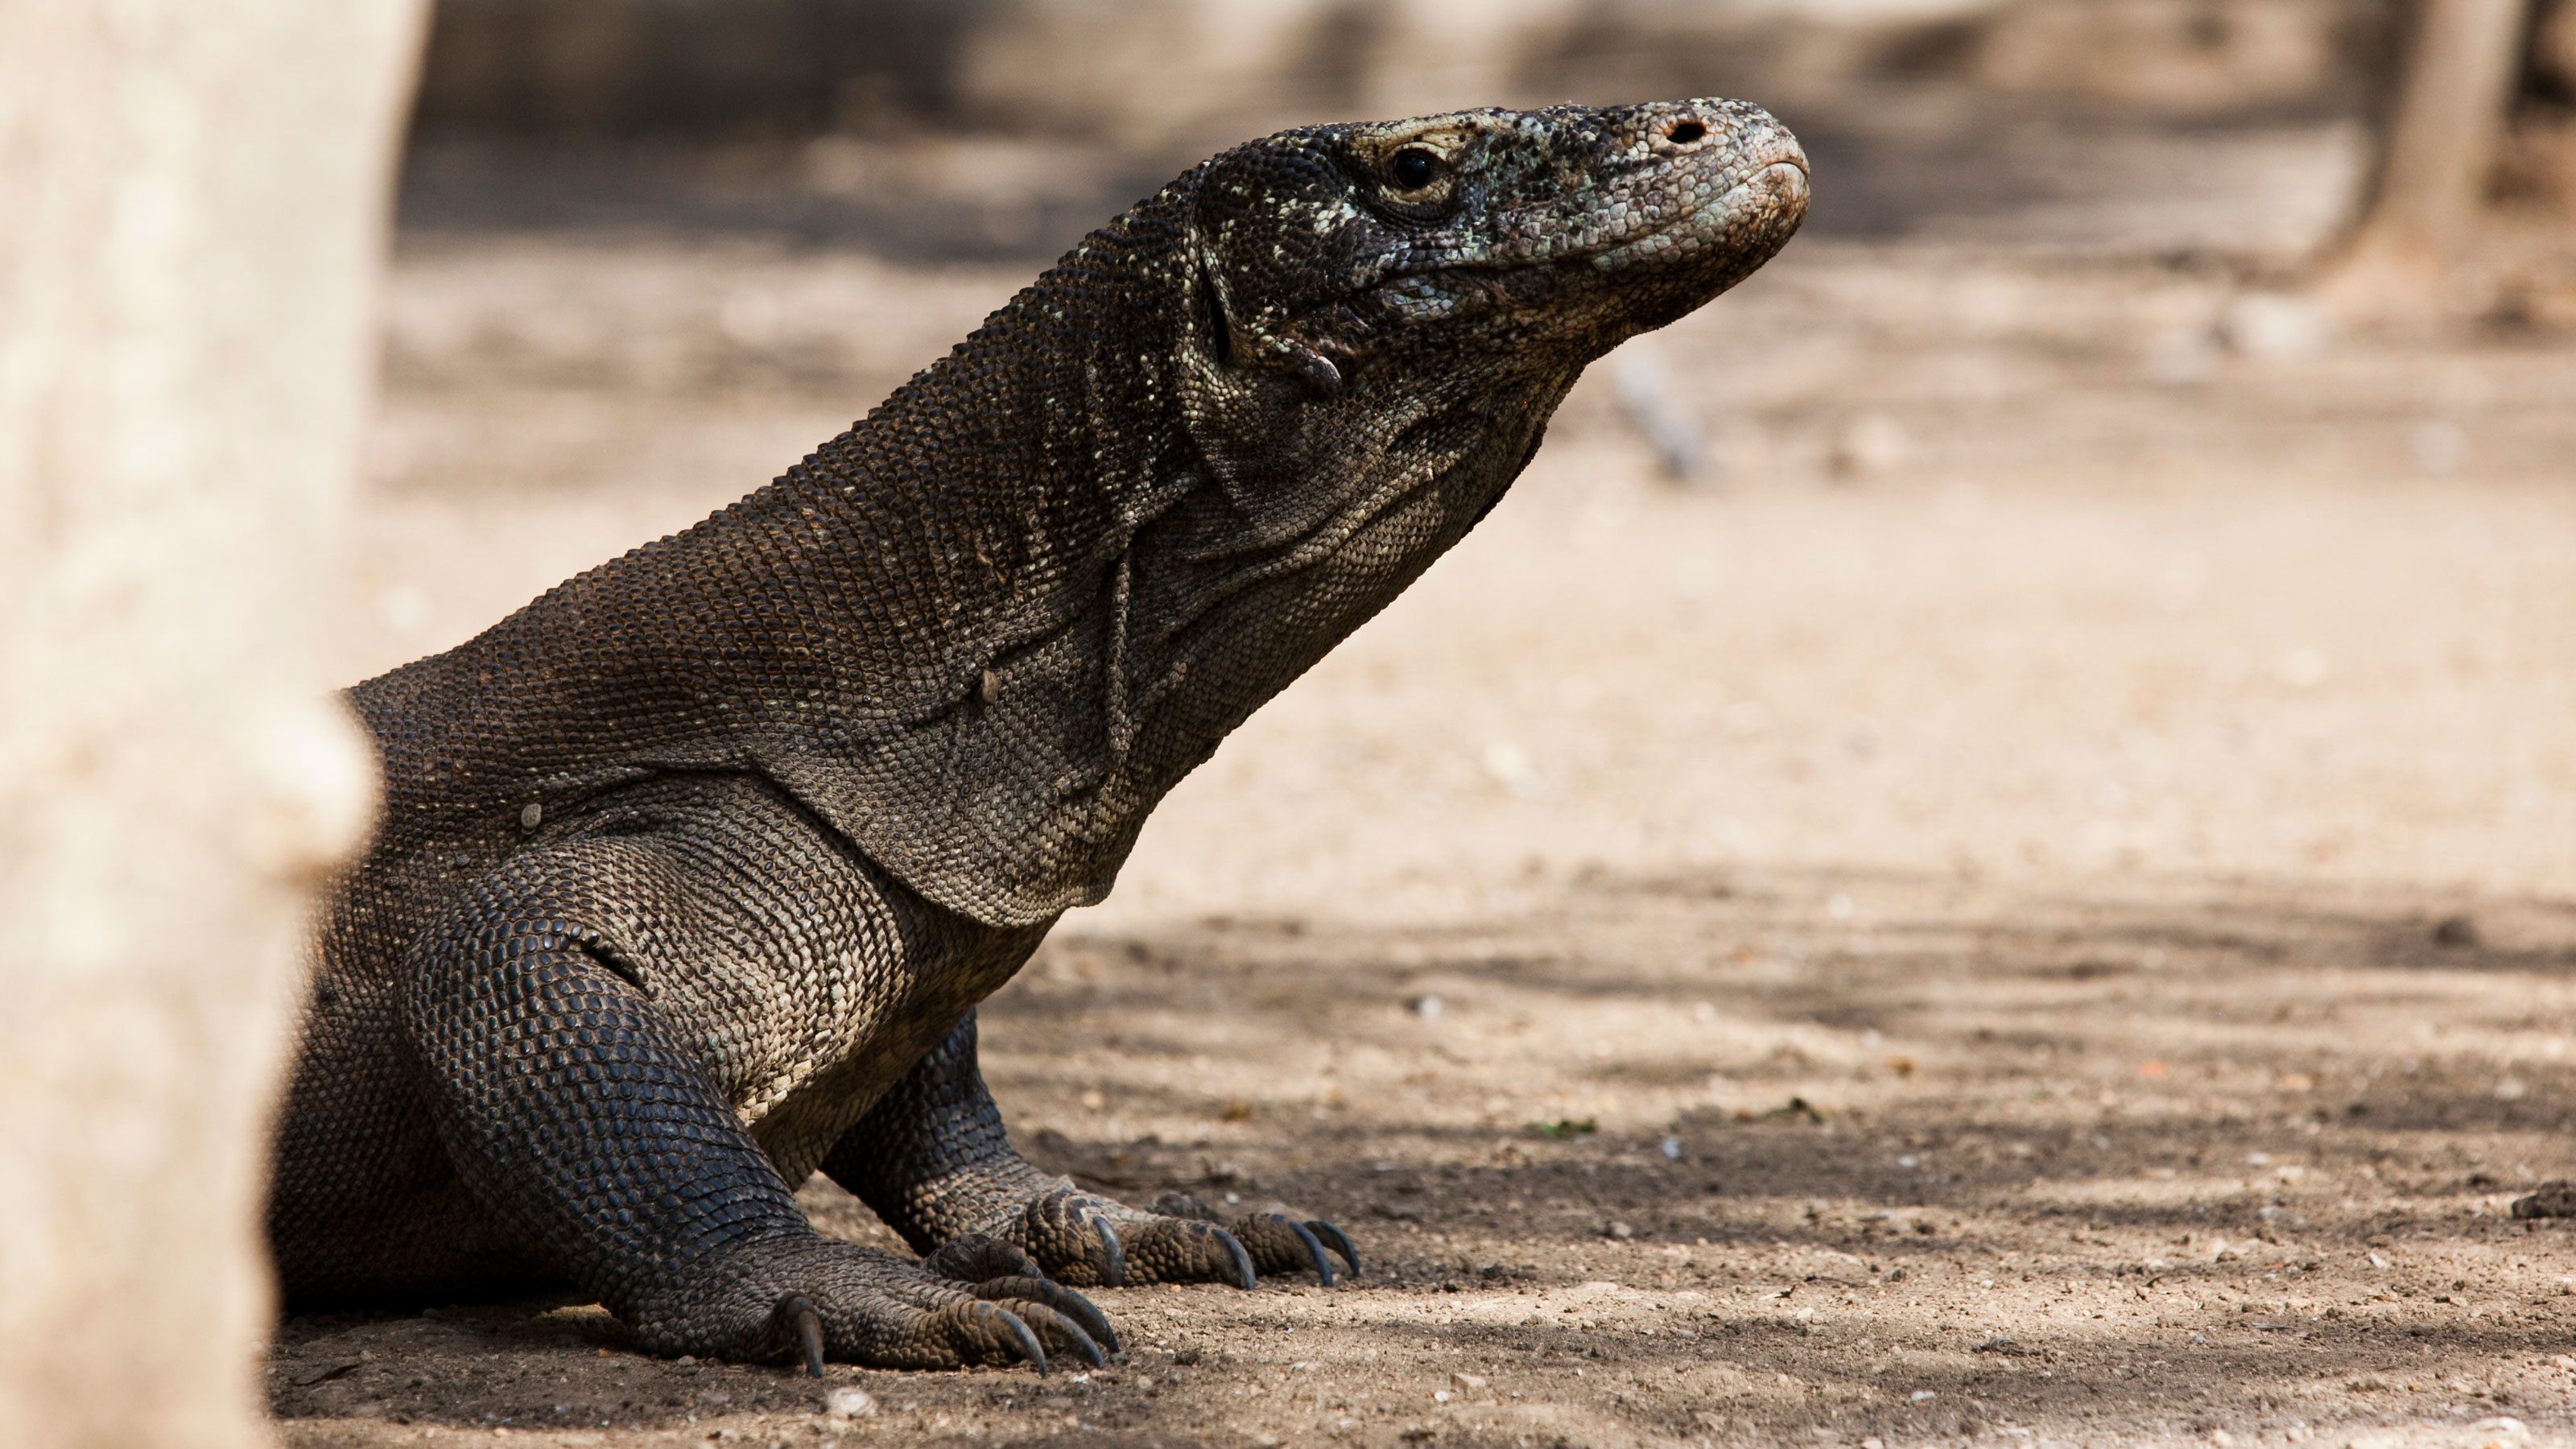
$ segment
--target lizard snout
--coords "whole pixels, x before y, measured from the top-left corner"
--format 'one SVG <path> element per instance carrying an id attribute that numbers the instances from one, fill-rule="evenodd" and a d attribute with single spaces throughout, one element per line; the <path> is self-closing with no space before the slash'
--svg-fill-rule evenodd
<path id="1" fill-rule="evenodd" d="M 1776 161 L 1767 166 L 1747 184 L 1751 187 L 1769 194 L 1772 207 L 1780 213 L 1794 217 L 1803 215 L 1811 196 L 1809 174 L 1802 157 L 1797 160 Z"/>

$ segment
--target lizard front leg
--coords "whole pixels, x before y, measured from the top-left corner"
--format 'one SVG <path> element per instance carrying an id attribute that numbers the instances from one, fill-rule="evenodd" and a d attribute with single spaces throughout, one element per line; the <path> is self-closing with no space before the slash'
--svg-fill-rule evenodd
<path id="1" fill-rule="evenodd" d="M 961 1236 L 922 1263 L 818 1234 L 794 1205 L 788 1188 L 709 1075 L 657 1010 L 643 972 L 602 921 L 672 920 L 647 893 L 622 912 L 600 908 L 580 882 L 619 879 L 632 897 L 651 876 L 623 845 L 582 850 L 581 868 L 477 887 L 413 954 L 401 1008 L 404 1031 L 450 1159 L 470 1190 L 530 1253 L 594 1295 L 652 1350 L 757 1360 L 802 1359 L 819 1376 L 826 1356 L 886 1367 L 931 1368 L 1028 1360 L 1044 1372 L 1048 1345 L 1098 1364 L 1115 1341 L 1097 1310 L 1006 1244 Z"/>
<path id="2" fill-rule="evenodd" d="M 920 1252 L 969 1236 L 988 1236 L 1023 1249 L 1063 1282 L 1083 1286 L 1143 1282 L 1225 1282 L 1252 1289 L 1259 1274 L 1313 1270 L 1327 1287 L 1336 1279 L 1328 1248 L 1358 1273 L 1358 1257 L 1346 1234 L 1329 1222 L 1256 1212 L 1226 1223 L 1194 1197 L 1169 1193 L 1145 1211 L 1083 1191 L 1067 1178 L 1040 1171 L 1013 1148 L 977 1063 L 977 1024 L 971 1012 L 945 1040 L 910 1071 L 838 1142 L 822 1164 L 824 1172 L 861 1199 Z"/>

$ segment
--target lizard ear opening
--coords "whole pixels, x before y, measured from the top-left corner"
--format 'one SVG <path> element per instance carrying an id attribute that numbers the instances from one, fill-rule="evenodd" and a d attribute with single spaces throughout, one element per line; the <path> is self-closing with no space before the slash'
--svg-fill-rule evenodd
<path id="1" fill-rule="evenodd" d="M 1203 255 L 1198 261 L 1196 277 L 1197 309 L 1206 347 L 1219 367 L 1232 366 L 1234 354 L 1231 323 L 1225 314 L 1222 301 L 1206 259 Z"/>

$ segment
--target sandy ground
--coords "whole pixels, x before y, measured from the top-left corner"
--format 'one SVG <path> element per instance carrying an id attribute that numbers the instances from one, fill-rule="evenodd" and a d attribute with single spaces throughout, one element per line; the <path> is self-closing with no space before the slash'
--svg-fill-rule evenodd
<path id="1" fill-rule="evenodd" d="M 2566 1108 L 2576 1087 L 2576 349 L 2525 335 L 2416 343 L 2317 339 L 2243 304 L 2225 273 L 1824 242 L 1659 340 L 1643 366 L 1706 431 L 1720 467 L 1691 488 L 1661 482 L 1604 380 L 1587 381 L 1514 498 L 1428 580 L 1240 733 L 1156 818 L 1111 904 L 1073 917 L 985 1017 L 994 1086 L 1031 1154 L 1140 1201 L 1172 1185 L 1248 1204 L 1280 1199 L 1346 1224 L 1369 1261 L 1355 1285 L 1103 1290 L 1129 1352 L 1104 1372 L 836 1373 L 820 1386 L 772 1370 L 641 1357 L 595 1307 L 541 1302 L 287 1321 L 269 1375 L 288 1443 L 789 1444 L 2576 1444 L 2576 1241 L 2507 1205 L 2572 1164 Z M 351 678 L 454 641 L 564 574 L 695 517 L 773 473 L 955 337 L 1027 273 L 705 241 L 440 237 L 407 248 L 396 286 L 390 384 L 344 649 Z M 819 1184 L 805 1198 L 830 1231 L 889 1240 L 853 1199 Z"/>

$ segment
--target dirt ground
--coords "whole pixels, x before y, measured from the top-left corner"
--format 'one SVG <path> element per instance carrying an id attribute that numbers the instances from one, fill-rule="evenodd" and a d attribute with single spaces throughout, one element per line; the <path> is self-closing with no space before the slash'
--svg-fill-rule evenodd
<path id="1" fill-rule="evenodd" d="M 1169 1187 L 1332 1216 L 1360 1242 L 1368 1272 L 1352 1284 L 1100 1291 L 1128 1352 L 1106 1372 L 786 1373 L 640 1356 L 596 1307 L 538 1302 L 286 1321 L 268 1379 L 288 1444 L 784 1444 L 2576 1444 L 2576 1227 L 2511 1217 L 2513 1198 L 2576 1168 L 2567 1122 L 2576 1083 L 2576 346 L 2522 333 L 2405 340 L 2315 337 L 2215 264 L 2155 265 L 1825 237 L 1664 337 L 1637 364 L 1704 427 L 1717 467 L 1689 487 L 1663 481 L 1598 369 L 1511 500 L 1423 584 L 1246 728 L 1158 816 L 1109 905 L 1074 916 L 985 1016 L 988 1070 L 1031 1155 L 1138 1201 Z M 563 575 L 702 514 L 777 471 L 959 335 L 1034 267 L 927 264 L 755 238 L 464 229 L 408 241 L 393 293 L 389 386 L 344 648 L 350 678 L 453 642 Z M 829 1231 L 891 1242 L 857 1202 L 819 1183 L 804 1198 Z"/>

